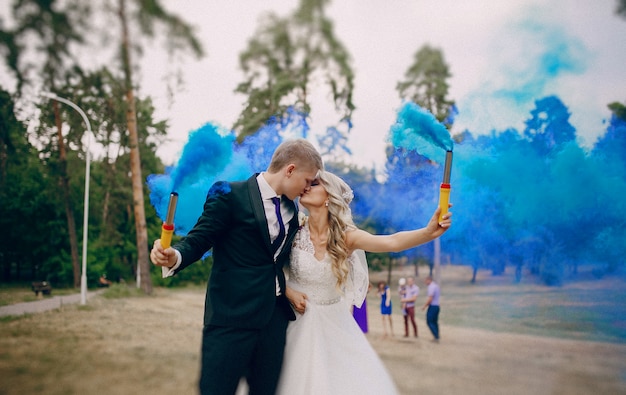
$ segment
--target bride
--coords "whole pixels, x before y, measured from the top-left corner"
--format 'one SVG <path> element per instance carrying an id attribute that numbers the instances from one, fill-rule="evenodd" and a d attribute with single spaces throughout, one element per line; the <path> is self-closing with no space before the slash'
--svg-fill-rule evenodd
<path id="1" fill-rule="evenodd" d="M 355 227 L 349 206 L 354 193 L 343 180 L 329 172 L 321 172 L 319 177 L 300 198 L 300 204 L 306 208 L 309 214 L 297 235 L 292 248 L 286 294 L 296 312 L 297 318 L 289 324 L 282 372 L 277 393 L 287 395 L 310 394 L 396 394 L 397 390 L 389 374 L 350 313 L 350 305 L 362 306 L 369 284 L 367 266 L 363 250 L 374 252 L 398 252 L 432 240 L 443 234 L 451 224 L 449 212 L 438 222 L 439 208 L 425 227 L 417 230 L 399 232 L 391 235 L 373 235 Z"/>

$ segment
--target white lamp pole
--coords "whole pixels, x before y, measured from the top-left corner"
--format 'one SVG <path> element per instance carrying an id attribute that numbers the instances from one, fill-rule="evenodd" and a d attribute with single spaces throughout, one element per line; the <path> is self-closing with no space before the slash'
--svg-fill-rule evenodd
<path id="1" fill-rule="evenodd" d="M 87 251 L 88 229 L 89 196 L 90 172 L 90 151 L 89 153 L 90 138 L 92 133 L 90 123 L 84 111 L 76 104 L 68 100 L 58 96 L 53 93 L 43 92 L 42 96 L 55 100 L 68 105 L 75 109 L 82 117 L 87 126 L 87 130 L 86 157 L 85 182 L 84 203 L 83 234 L 82 257 L 81 291 L 81 305 L 86 305 L 87 281 L 86 271 L 87 267 Z"/>

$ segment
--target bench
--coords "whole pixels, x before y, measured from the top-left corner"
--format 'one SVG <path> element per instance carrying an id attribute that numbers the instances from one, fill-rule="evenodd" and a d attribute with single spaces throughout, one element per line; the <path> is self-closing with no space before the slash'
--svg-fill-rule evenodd
<path id="1" fill-rule="evenodd" d="M 38 297 L 40 292 L 42 295 L 50 295 L 52 290 L 51 284 L 46 281 L 41 281 L 43 282 L 32 282 L 32 289 L 35 293 L 36 297 L 37 295 Z"/>

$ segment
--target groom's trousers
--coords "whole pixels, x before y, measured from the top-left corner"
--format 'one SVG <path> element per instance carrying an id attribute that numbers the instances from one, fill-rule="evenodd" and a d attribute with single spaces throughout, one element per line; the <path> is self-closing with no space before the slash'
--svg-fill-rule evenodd
<path id="1" fill-rule="evenodd" d="M 239 382 L 242 377 L 247 377 L 250 395 L 274 395 L 277 386 L 282 366 L 288 317 L 280 303 L 285 303 L 279 297 L 273 313 L 268 325 L 260 329 L 249 329 L 210 325 L 206 325 L 203 330 L 200 383 L 200 394 L 205 395 L 228 395 L 235 394 Z"/>

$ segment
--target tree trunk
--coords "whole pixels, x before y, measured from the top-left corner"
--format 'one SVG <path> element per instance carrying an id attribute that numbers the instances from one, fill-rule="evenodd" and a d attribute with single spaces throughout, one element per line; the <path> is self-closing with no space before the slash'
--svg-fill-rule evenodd
<path id="1" fill-rule="evenodd" d="M 150 270 L 148 250 L 147 228 L 145 214 L 142 176 L 138 134 L 137 128 L 136 111 L 132 79 L 132 72 L 130 52 L 130 43 L 125 6 L 125 0 L 119 0 L 119 15 L 122 27 L 122 59 L 126 86 L 127 114 L 126 114 L 129 137 L 130 159 L 133 196 L 133 207 L 134 211 L 137 246 L 137 285 L 147 294 L 152 294 L 152 284 L 150 276 Z"/>
<path id="2" fill-rule="evenodd" d="M 71 251 L 71 255 L 73 272 L 73 284 L 75 288 L 79 288 L 81 275 L 78 254 L 78 247 L 75 220 L 70 200 L 69 183 L 69 178 L 67 172 L 67 160 L 66 153 L 62 131 L 62 126 L 58 101 L 52 101 L 58 138 L 59 152 L 59 180 L 62 191 L 68 227 L 68 233 Z"/>
<path id="3" fill-rule="evenodd" d="M 522 278 L 522 264 L 517 263 L 519 264 L 516 265 L 515 274 L 515 281 L 516 283 L 520 283 Z"/>
<path id="4" fill-rule="evenodd" d="M 387 283 L 389 285 L 391 285 L 392 273 L 393 259 L 389 257 L 387 257 L 388 264 Z"/>
<path id="5" fill-rule="evenodd" d="M 433 240 L 434 246 L 434 259 L 433 268 L 431 272 L 431 276 L 432 276 L 435 282 L 441 286 L 441 241 L 439 237 Z"/>

